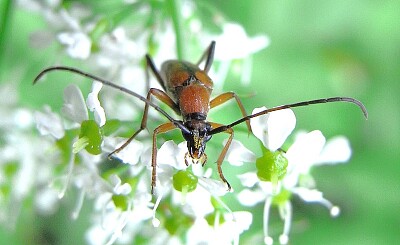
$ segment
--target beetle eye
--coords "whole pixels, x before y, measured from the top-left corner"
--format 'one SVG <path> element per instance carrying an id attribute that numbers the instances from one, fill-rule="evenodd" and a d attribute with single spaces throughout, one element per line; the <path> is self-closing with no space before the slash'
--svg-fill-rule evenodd
<path id="1" fill-rule="evenodd" d="M 186 141 L 190 141 L 191 138 L 192 140 L 192 133 L 190 132 L 183 132 L 182 130 L 182 134 L 185 140 Z"/>

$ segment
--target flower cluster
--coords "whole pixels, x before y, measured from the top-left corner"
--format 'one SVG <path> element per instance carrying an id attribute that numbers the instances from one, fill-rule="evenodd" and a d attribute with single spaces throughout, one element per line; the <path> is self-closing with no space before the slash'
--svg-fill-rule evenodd
<path id="1" fill-rule="evenodd" d="M 311 167 L 323 164 L 343 163 L 349 160 L 351 153 L 349 142 L 345 137 L 339 136 L 326 142 L 325 138 L 320 131 L 316 130 L 309 132 L 299 132 L 286 152 L 281 148 L 287 138 L 292 132 L 295 127 L 296 119 L 291 109 L 285 109 L 251 119 L 251 124 L 254 135 L 262 142 L 262 156 L 256 159 L 240 142 L 236 143 L 235 155 L 247 156 L 241 160 L 248 162 L 256 162 L 257 171 L 242 174 L 239 178 L 245 187 L 237 196 L 240 203 L 246 206 L 252 206 L 264 201 L 264 244 L 273 244 L 273 239 L 269 232 L 268 226 L 271 206 L 277 206 L 280 215 L 284 222 L 284 229 L 279 238 L 280 244 L 287 244 L 289 240 L 289 234 L 292 218 L 292 209 L 291 200 L 294 195 L 306 202 L 314 202 L 322 204 L 328 208 L 332 217 L 339 215 L 339 208 L 323 197 L 323 193 L 316 188 L 315 182 L 310 172 Z M 266 109 L 266 107 L 254 109 L 253 114 Z M 228 154 L 228 159 L 232 157 Z"/>
<path id="2" fill-rule="evenodd" d="M 50 182 L 54 176 L 52 172 L 56 167 L 53 163 L 57 156 L 51 149 L 52 143 L 43 138 L 38 137 L 34 129 L 35 125 L 34 121 L 35 115 L 31 110 L 19 107 L 16 86 L 4 84 L 0 86 L 0 114 L 8 116 L 2 116 L 0 120 L 0 224 L 7 226 L 7 228 L 14 228 L 20 212 L 25 200 L 31 197 L 30 194 L 34 191 L 37 193 L 33 200 L 34 204 L 40 213 L 52 213 L 57 207 L 56 203 L 57 199 L 56 192 L 46 184 Z M 54 117 L 52 120 L 57 121 L 59 117 Z M 40 146 L 40 150 L 32 146 Z"/>
<path id="3" fill-rule="evenodd" d="M 30 120 L 22 120 L 32 127 L 35 121 L 38 130 L 43 137 L 36 138 L 23 134 L 25 147 L 9 137 L 6 145 L 18 145 L 9 149 L 1 148 L 3 158 L 12 155 L 23 159 L 7 158 L 1 169 L 0 179 L 25 178 L 35 171 L 45 176 L 37 180 L 24 181 L 22 188 L 15 188 L 15 197 L 21 199 L 37 182 L 46 187 L 38 190 L 37 207 L 48 212 L 57 208 L 57 200 L 73 187 L 79 194 L 71 217 L 77 218 L 84 200 L 88 198 L 93 200 L 91 226 L 85 234 L 89 244 L 133 243 L 145 240 L 153 244 L 209 244 L 238 244 L 240 235 L 251 227 L 253 217 L 249 211 L 232 211 L 224 200 L 224 195 L 228 193 L 226 185 L 212 174 L 211 168 L 203 168 L 198 164 L 187 167 L 184 160 L 187 149 L 181 137 L 159 135 L 159 140 L 162 144 L 157 153 L 157 180 L 154 198 L 150 193 L 152 145 L 151 137 L 144 131 L 121 150 L 116 152 L 108 159 L 107 154 L 122 146 L 133 133 L 131 128 L 140 126 L 142 107 L 120 95 L 120 91 L 104 89 L 101 83 L 93 81 L 91 92 L 85 97 L 76 85 L 69 85 L 64 92 L 64 104 L 60 114 L 52 111 L 47 107 L 35 113 L 16 113 L 16 117 L 27 116 Z M 20 5 L 42 14 L 50 25 L 47 31 L 33 34 L 33 41 L 44 44 L 44 38 L 53 37 L 69 57 L 86 63 L 93 73 L 107 74 L 107 78 L 144 96 L 149 86 L 154 87 L 160 86 L 151 80 L 149 85 L 145 85 L 146 78 L 142 64 L 146 52 L 150 52 L 156 63 L 175 57 L 175 53 L 182 53 L 183 46 L 174 46 L 174 36 L 178 41 L 181 30 L 177 29 L 177 18 L 187 31 L 187 53 L 196 57 L 200 55 L 199 47 L 205 48 L 212 39 L 217 41 L 215 64 L 209 74 L 216 82 L 215 91 L 220 90 L 234 59 L 242 62 L 241 81 L 248 84 L 251 65 L 248 56 L 266 47 L 269 41 L 266 36 L 248 37 L 240 25 L 230 23 L 222 19 L 219 12 L 212 13 L 222 30 L 216 33 L 209 31 L 195 9 L 201 7 L 190 1 L 183 2 L 180 11 L 173 11 L 166 1 L 122 1 L 119 6 L 120 10 L 110 17 L 104 17 L 88 6 L 60 1 L 42 1 L 20 0 Z M 339 213 L 339 209 L 324 198 L 316 188 L 309 170 L 317 164 L 347 161 L 350 156 L 350 149 L 347 141 L 342 137 L 326 142 L 320 131 L 298 134 L 286 152 L 281 148 L 295 127 L 294 113 L 287 109 L 251 119 L 252 132 L 263 144 L 262 156 L 258 157 L 238 141 L 233 141 L 225 160 L 236 167 L 246 162 L 256 163 L 257 170 L 239 175 L 244 188 L 236 188 L 238 202 L 244 206 L 252 206 L 264 201 L 264 242 L 272 245 L 273 239 L 268 230 L 270 206 L 277 206 L 285 223 L 283 232 L 279 238 L 280 243 L 287 244 L 292 214 L 291 199 L 294 194 L 307 202 L 318 202 L 328 207 L 333 217 Z M 152 128 L 166 121 L 150 109 L 148 128 Z M 14 161 L 20 162 L 19 174 L 9 173 L 15 170 Z M 32 151 L 32 145 L 40 145 L 43 152 Z M 0 211 L 0 220 L 6 220 L 6 214 Z M 172 21 L 164 16 L 177 14 Z M 9 151 L 24 152 L 20 154 Z"/>

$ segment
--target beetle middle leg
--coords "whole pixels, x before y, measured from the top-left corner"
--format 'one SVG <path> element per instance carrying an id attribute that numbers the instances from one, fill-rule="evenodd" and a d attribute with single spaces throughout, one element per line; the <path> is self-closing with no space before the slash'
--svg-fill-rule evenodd
<path id="1" fill-rule="evenodd" d="M 224 93 L 219 95 L 210 101 L 210 107 L 211 109 L 218 106 L 223 104 L 229 100 L 234 98 L 235 99 L 240 110 L 244 118 L 245 117 L 247 116 L 247 113 L 239 97 L 233 92 L 226 92 Z M 246 124 L 249 131 L 250 133 L 251 131 L 250 121 L 246 119 Z"/>

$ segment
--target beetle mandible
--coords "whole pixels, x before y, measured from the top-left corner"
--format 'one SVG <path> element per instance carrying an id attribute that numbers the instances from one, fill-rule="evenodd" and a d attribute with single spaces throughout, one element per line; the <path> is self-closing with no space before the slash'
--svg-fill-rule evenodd
<path id="1" fill-rule="evenodd" d="M 146 128 L 147 123 L 149 106 L 153 107 L 167 118 L 169 122 L 160 125 L 154 129 L 152 137 L 152 157 L 151 164 L 152 168 L 151 193 L 153 193 L 156 186 L 156 181 L 157 165 L 156 161 L 157 153 L 157 135 L 163 133 L 179 128 L 187 144 L 188 151 L 185 155 L 185 164 L 189 166 L 189 159 L 194 163 L 201 163 L 203 167 L 207 160 L 207 156 L 205 152 L 206 144 L 211 138 L 215 134 L 223 132 L 228 133 L 229 137 L 217 160 L 217 166 L 219 175 L 221 179 L 231 191 L 231 186 L 224 176 L 222 169 L 222 164 L 233 138 L 234 134 L 233 127 L 246 121 L 248 130 L 251 131 L 249 120 L 256 117 L 278 110 L 315 104 L 334 102 L 349 102 L 357 105 L 362 111 L 366 118 L 369 116 L 364 105 L 359 101 L 353 98 L 347 97 L 335 97 L 306 101 L 274 107 L 251 115 L 247 114 L 238 96 L 233 92 L 225 92 L 211 99 L 211 95 L 213 87 L 213 80 L 207 75 L 213 62 L 215 46 L 215 41 L 212 42 L 195 65 L 187 61 L 173 60 L 169 60 L 164 62 L 161 67 L 161 71 L 158 70 L 149 54 L 145 56 L 147 65 L 146 70 L 147 84 L 149 81 L 149 71 L 150 69 L 163 89 L 150 88 L 145 98 L 135 92 L 115 84 L 107 80 L 71 67 L 63 66 L 56 66 L 47 68 L 40 72 L 34 80 L 34 85 L 45 73 L 56 70 L 63 70 L 78 74 L 95 80 L 133 96 L 145 102 L 145 106 L 140 128 L 122 145 L 109 154 L 109 157 L 125 148 L 142 130 Z M 227 125 L 207 121 L 207 117 L 209 110 L 230 100 L 235 99 L 243 117 Z M 172 108 L 176 114 L 182 116 L 182 120 L 177 120 L 173 118 L 152 101 L 152 97 L 156 98 Z M 203 62 L 205 62 L 203 70 L 198 66 Z"/>

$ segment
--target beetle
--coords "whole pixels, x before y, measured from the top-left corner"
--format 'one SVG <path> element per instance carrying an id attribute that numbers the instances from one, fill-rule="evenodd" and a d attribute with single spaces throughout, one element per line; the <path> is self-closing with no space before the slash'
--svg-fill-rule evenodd
<path id="1" fill-rule="evenodd" d="M 183 159 L 188 167 L 190 159 L 193 164 L 200 163 L 204 166 L 207 161 L 207 156 L 205 152 L 207 142 L 216 134 L 223 132 L 228 133 L 229 137 L 217 160 L 217 167 L 220 178 L 227 186 L 230 192 L 231 186 L 224 176 L 222 169 L 222 163 L 231 144 L 234 134 L 233 127 L 246 121 L 248 130 L 251 131 L 249 119 L 280 110 L 308 105 L 335 102 L 348 102 L 357 105 L 362 111 L 366 119 L 368 114 L 365 106 L 358 100 L 348 97 L 335 97 L 305 101 L 301 102 L 274 107 L 248 116 L 239 97 L 233 92 L 225 92 L 211 99 L 211 95 L 213 88 L 213 82 L 208 73 L 213 62 L 215 47 L 215 40 L 209 46 L 196 64 L 179 60 L 168 60 L 163 63 L 159 72 L 150 56 L 146 53 L 146 79 L 149 84 L 149 69 L 153 73 L 163 90 L 155 88 L 150 88 L 146 98 L 135 92 L 104 79 L 72 67 L 58 66 L 49 67 L 41 71 L 34 80 L 33 85 L 45 74 L 51 71 L 61 70 L 70 72 L 93 79 L 137 98 L 145 103 L 143 115 L 140 128 L 122 145 L 109 154 L 109 157 L 125 148 L 142 130 L 146 128 L 148 116 L 148 110 L 150 106 L 167 118 L 169 122 L 160 125 L 154 129 L 152 137 L 152 163 L 151 194 L 156 186 L 156 179 L 157 135 L 170 131 L 176 128 L 180 129 L 183 137 L 187 143 L 188 151 Z M 209 110 L 233 99 L 235 99 L 243 117 L 227 125 L 206 121 Z M 153 102 L 152 97 L 156 98 L 168 106 L 178 115 L 182 116 L 182 120 L 175 119 Z M 202 70 L 199 66 L 204 62 Z"/>

